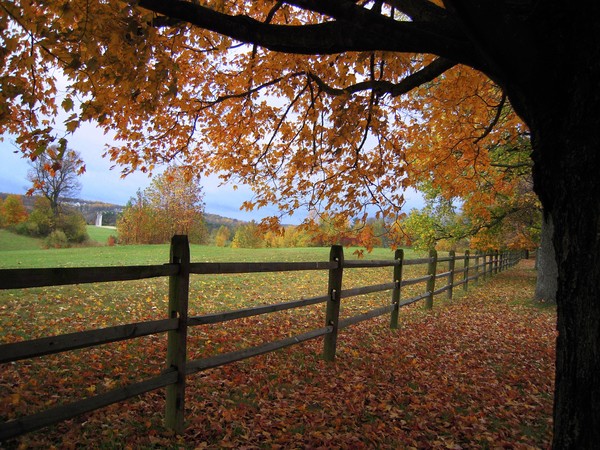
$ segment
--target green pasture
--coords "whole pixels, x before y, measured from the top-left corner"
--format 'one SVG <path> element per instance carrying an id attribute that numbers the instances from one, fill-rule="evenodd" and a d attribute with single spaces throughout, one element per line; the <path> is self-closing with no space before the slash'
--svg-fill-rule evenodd
<path id="1" fill-rule="evenodd" d="M 169 259 L 169 244 L 151 245 L 118 245 L 114 246 L 98 245 L 60 249 L 44 249 L 40 240 L 17 235 L 0 229 L 0 268 L 86 267 L 92 266 L 147 265 L 167 263 Z M 193 262 L 208 262 L 317 261 L 328 260 L 329 248 L 277 248 L 239 249 L 199 245 L 191 245 L 191 258 Z M 116 235 L 116 229 L 88 226 L 88 232 L 91 240 L 104 245 L 110 235 Z M 389 249 L 376 248 L 370 253 L 364 252 L 364 259 L 393 259 L 395 253 Z M 356 259 L 355 248 L 346 248 L 345 259 Z M 423 254 L 405 249 L 405 258 L 421 257 Z"/>
<path id="2" fill-rule="evenodd" d="M 21 251 L 40 250 L 42 247 L 42 242 L 41 240 L 15 234 L 3 229 L 0 229 L 0 253 L 14 251 Z M 4 263 L 4 258 L 0 258 L 0 264 Z"/>
<path id="3" fill-rule="evenodd" d="M 0 341 L 11 340 L 11 328 L 19 337 L 30 338 L 128 322 L 160 319 L 165 317 L 168 301 L 168 279 L 164 277 L 137 281 L 89 284 L 0 291 L 0 307 L 5 313 L 0 315 Z M 328 271 L 314 271 L 225 275 L 192 275 L 190 289 L 190 314 L 202 314 L 318 296 L 326 294 Z M 25 240 L 21 249 L 0 250 L 0 269 L 148 265 L 163 264 L 169 261 L 169 245 L 92 246 L 62 249 L 37 249 L 29 240 Z M 330 248 L 280 248 L 238 249 L 196 245 L 190 245 L 192 262 L 328 261 Z M 384 283 L 392 281 L 392 267 L 374 269 L 354 269 L 345 271 L 344 288 L 363 285 Z M 389 302 L 390 293 L 385 292 L 346 302 L 348 311 L 363 311 Z M 365 253 L 365 259 L 393 259 L 395 253 L 388 249 L 375 249 L 370 253 Z M 404 273 L 420 275 L 427 269 L 423 266 L 412 266 Z M 345 259 L 357 259 L 351 247 L 345 250 Z M 408 249 L 406 259 L 423 256 Z M 25 310 L 28 321 L 20 321 Z"/>
<path id="4" fill-rule="evenodd" d="M 101 244 L 106 244 L 110 236 L 117 237 L 117 232 L 116 228 L 108 227 L 99 227 L 91 225 L 87 225 L 87 232 L 90 238 L 90 240 Z"/>

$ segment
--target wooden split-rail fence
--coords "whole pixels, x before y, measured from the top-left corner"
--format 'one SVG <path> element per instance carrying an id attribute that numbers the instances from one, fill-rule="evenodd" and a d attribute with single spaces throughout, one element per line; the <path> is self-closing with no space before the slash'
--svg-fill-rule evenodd
<path id="1" fill-rule="evenodd" d="M 171 243 L 170 262 L 162 265 L 107 267 L 29 269 L 0 269 L 0 289 L 20 289 L 36 287 L 135 280 L 169 276 L 169 309 L 165 319 L 128 324 L 0 345 L 0 364 L 136 338 L 153 334 L 168 333 L 168 339 L 165 370 L 159 375 L 71 403 L 53 407 L 47 410 L 0 424 L 0 440 L 9 439 L 157 389 L 166 388 L 165 426 L 182 433 L 184 426 L 186 379 L 192 374 L 297 344 L 324 336 L 323 359 L 334 361 L 339 330 L 354 324 L 390 313 L 390 328 L 398 328 L 399 311 L 401 307 L 423 300 L 426 308 L 432 308 L 434 296 L 444 293 L 451 299 L 455 288 L 461 286 L 466 291 L 469 283 L 490 276 L 516 264 L 520 258 L 521 252 L 496 252 L 458 255 L 453 252 L 442 258 L 433 250 L 427 258 L 404 260 L 403 250 L 396 250 L 394 260 L 345 260 L 342 246 L 331 246 L 329 262 L 291 262 L 191 263 L 187 236 L 174 236 Z M 329 271 L 327 292 L 322 296 L 193 317 L 188 317 L 188 296 L 190 275 L 255 273 L 264 272 L 321 271 Z M 188 360 L 186 347 L 188 328 L 313 305 L 326 302 L 324 326 L 301 334 L 253 347 L 196 360 Z M 344 298 L 374 293 L 391 290 L 391 302 L 387 305 L 356 316 L 340 319 L 340 306 Z M 393 279 L 388 283 L 344 289 L 342 283 L 344 270 L 393 266 Z M 410 279 L 403 279 L 403 266 L 428 264 L 427 275 Z M 400 298 L 403 286 L 425 284 L 424 292 L 410 298 Z M 448 272 L 437 273 L 437 263 L 447 262 Z M 457 270 L 456 261 L 463 267 Z M 444 286 L 439 286 L 440 280 L 445 281 Z"/>

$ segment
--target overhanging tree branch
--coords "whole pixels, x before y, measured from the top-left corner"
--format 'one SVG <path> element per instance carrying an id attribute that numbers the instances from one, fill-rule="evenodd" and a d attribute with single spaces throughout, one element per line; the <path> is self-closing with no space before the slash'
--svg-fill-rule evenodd
<path id="1" fill-rule="evenodd" d="M 448 27 L 436 27 L 419 22 L 402 22 L 377 14 L 366 9 L 354 6 L 350 21 L 345 15 L 343 20 L 338 20 L 295 26 L 266 23 L 245 15 L 230 15 L 216 11 L 196 3 L 180 0 L 139 0 L 139 6 L 174 19 L 184 21 L 201 28 L 228 36 L 241 42 L 256 44 L 273 51 L 297 54 L 325 55 L 351 51 L 382 51 L 423 53 L 434 54 L 477 67 L 481 66 L 474 58 L 474 49 L 459 29 L 450 26 L 451 32 L 447 31 Z"/>
<path id="2" fill-rule="evenodd" d="M 386 3 L 400 11 L 401 11 L 415 21 L 441 21 L 439 22 L 450 20 L 448 12 L 444 9 L 427 0 L 386 0 L 385 3 Z"/>
<path id="3" fill-rule="evenodd" d="M 328 85 L 314 73 L 310 73 L 309 77 L 316 82 L 320 89 L 330 95 L 336 96 L 370 90 L 380 95 L 388 94 L 394 97 L 404 94 L 421 85 L 433 80 L 457 64 L 455 62 L 442 58 L 438 58 L 422 69 L 406 77 L 398 83 L 392 83 L 388 81 L 376 80 L 371 80 L 360 82 L 344 88 L 335 88 Z"/>

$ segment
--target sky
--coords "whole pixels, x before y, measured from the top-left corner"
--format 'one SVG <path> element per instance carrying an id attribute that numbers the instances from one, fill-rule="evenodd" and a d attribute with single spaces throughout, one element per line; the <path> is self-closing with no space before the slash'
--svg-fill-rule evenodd
<path id="1" fill-rule="evenodd" d="M 93 201 L 98 201 L 120 205 L 125 205 L 138 189 L 145 189 L 151 181 L 147 174 L 135 173 L 122 178 L 119 168 L 110 169 L 112 164 L 110 160 L 101 156 L 110 138 L 92 124 L 86 123 L 70 138 L 68 147 L 79 152 L 86 165 L 86 172 L 79 178 L 82 188 L 78 198 Z M 234 190 L 232 185 L 221 185 L 220 180 L 212 176 L 203 179 L 201 183 L 204 191 L 205 212 L 245 221 L 259 220 L 267 216 L 277 214 L 277 207 L 271 206 L 250 212 L 240 210 L 241 204 L 252 197 L 252 192 L 248 186 L 238 185 L 238 189 Z M 0 192 L 19 194 L 24 194 L 30 186 L 26 176 L 30 167 L 27 159 L 23 159 L 11 136 L 4 136 L 4 141 L 0 143 Z M 420 195 L 414 191 L 405 193 L 406 199 L 405 212 L 424 206 Z M 281 220 L 287 224 L 299 224 L 306 216 L 308 211 L 298 211 L 292 217 Z"/>

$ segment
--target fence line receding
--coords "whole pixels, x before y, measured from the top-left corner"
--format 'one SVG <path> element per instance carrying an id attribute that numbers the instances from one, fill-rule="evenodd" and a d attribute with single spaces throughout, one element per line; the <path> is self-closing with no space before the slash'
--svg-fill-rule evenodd
<path id="1" fill-rule="evenodd" d="M 470 255 L 468 251 L 458 257 L 453 251 L 446 257 L 439 257 L 434 250 L 425 258 L 404 260 L 404 250 L 397 250 L 392 260 L 345 260 L 342 246 L 331 246 L 329 261 L 311 262 L 255 262 L 191 263 L 187 236 L 174 236 L 171 243 L 170 262 L 162 265 L 109 267 L 30 269 L 0 269 L 0 289 L 19 289 L 36 287 L 135 280 L 169 276 L 169 309 L 164 319 L 109 327 L 0 345 L 0 364 L 136 338 L 153 334 L 168 333 L 168 340 L 165 370 L 159 375 L 93 396 L 0 424 L 0 440 L 4 440 L 158 389 L 166 388 L 165 425 L 179 433 L 184 430 L 185 388 L 187 377 L 198 372 L 256 356 L 324 336 L 323 359 L 334 361 L 339 330 L 363 321 L 390 314 L 390 328 L 398 328 L 399 308 L 425 299 L 425 308 L 431 308 L 435 296 L 445 292 L 448 299 L 452 299 L 454 288 L 462 285 L 465 291 L 470 282 L 477 282 L 514 265 L 520 258 L 521 252 L 496 252 Z M 320 296 L 217 313 L 188 317 L 188 304 L 190 275 L 231 274 L 292 271 L 329 271 L 328 289 Z M 231 320 L 304 307 L 321 303 L 326 303 L 324 326 L 293 336 L 252 347 L 195 360 L 187 360 L 187 333 L 189 327 L 220 323 Z M 391 291 L 390 304 L 344 319 L 339 319 L 342 299 L 384 291 Z M 344 270 L 390 267 L 394 270 L 388 283 L 343 289 Z M 427 264 L 427 275 L 409 279 L 403 279 L 403 266 Z M 425 291 L 409 298 L 402 298 L 402 287 L 425 283 Z M 448 270 L 440 273 L 436 272 L 438 263 L 447 263 Z M 461 269 L 455 269 L 457 261 L 463 265 Z"/>

